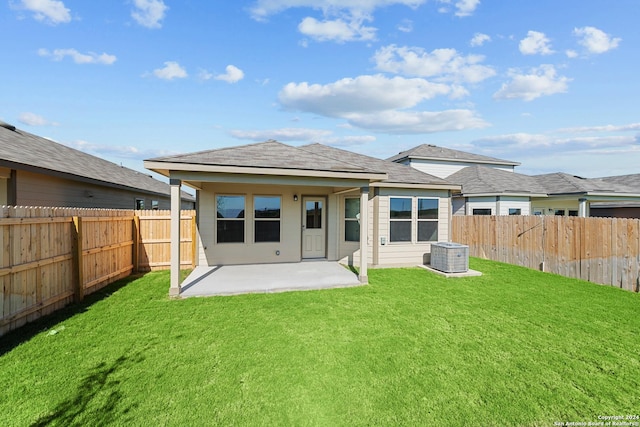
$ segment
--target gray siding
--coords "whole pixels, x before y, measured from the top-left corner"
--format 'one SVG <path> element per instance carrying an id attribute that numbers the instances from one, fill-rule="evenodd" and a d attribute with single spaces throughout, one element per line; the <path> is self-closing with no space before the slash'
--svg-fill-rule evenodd
<path id="1" fill-rule="evenodd" d="M 170 201 L 169 197 L 154 196 L 144 193 L 101 186 L 29 172 L 18 170 L 17 175 L 17 190 L 16 205 L 25 206 L 70 207 L 123 209 L 134 209 L 136 205 L 136 199 L 144 200 L 145 208 L 149 210 L 152 206 L 152 200 L 157 200 L 159 204 L 158 209 L 170 209 Z M 183 208 L 192 208 L 192 204 L 188 204 Z"/>

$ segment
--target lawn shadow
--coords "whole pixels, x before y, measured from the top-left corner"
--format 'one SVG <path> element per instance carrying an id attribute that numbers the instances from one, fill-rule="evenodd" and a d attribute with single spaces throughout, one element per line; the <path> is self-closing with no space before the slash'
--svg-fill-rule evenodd
<path id="1" fill-rule="evenodd" d="M 40 332 L 50 329 L 57 324 L 78 314 L 85 312 L 93 304 L 107 298 L 120 289 L 143 276 L 143 274 L 136 274 L 117 281 L 85 297 L 81 303 L 73 303 L 63 308 L 27 324 L 0 337 L 0 357 L 14 348 L 23 343 L 28 341 Z"/>
<path id="2" fill-rule="evenodd" d="M 113 376 L 119 371 L 126 371 L 133 364 L 144 361 L 143 350 L 132 354 L 127 352 L 110 363 L 100 362 L 83 378 L 75 393 L 65 400 L 61 402 L 47 416 L 42 416 L 30 426 L 39 427 L 52 425 L 75 426 L 84 426 L 89 422 L 95 425 L 109 425 L 122 422 L 121 416 L 125 415 L 135 408 L 136 404 L 122 404 L 128 400 L 120 389 L 121 381 Z"/>

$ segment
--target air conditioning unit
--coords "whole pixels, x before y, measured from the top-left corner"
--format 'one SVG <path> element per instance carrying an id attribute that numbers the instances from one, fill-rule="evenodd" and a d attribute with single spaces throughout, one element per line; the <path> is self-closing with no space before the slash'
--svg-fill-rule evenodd
<path id="1" fill-rule="evenodd" d="M 467 272 L 469 268 L 469 246 L 457 243 L 442 242 L 431 244 L 431 267 L 440 271 L 448 273 L 458 273 Z"/>

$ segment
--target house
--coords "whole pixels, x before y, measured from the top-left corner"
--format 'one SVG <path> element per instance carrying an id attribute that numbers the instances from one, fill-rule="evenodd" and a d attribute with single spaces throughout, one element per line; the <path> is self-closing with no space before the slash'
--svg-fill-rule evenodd
<path id="1" fill-rule="evenodd" d="M 586 217 L 591 215 L 591 205 L 595 203 L 603 205 L 625 203 L 640 203 L 640 186 L 634 185 L 632 179 L 621 177 L 610 177 L 606 179 L 590 179 L 559 172 L 533 176 L 547 191 L 547 197 L 541 198 L 532 197 L 532 209 L 535 214 L 577 216 Z"/>
<path id="2" fill-rule="evenodd" d="M 466 152 L 437 146 L 429 144 L 423 144 L 402 152 L 394 156 L 387 159 L 387 160 L 411 166 L 423 172 L 431 174 L 444 179 L 466 167 L 479 165 L 494 169 L 513 172 L 515 167 L 520 165 L 520 163 Z"/>
<path id="3" fill-rule="evenodd" d="M 179 243 L 175 236 L 180 236 L 177 199 L 182 184 L 196 189 L 198 220 L 198 264 L 204 266 L 259 263 L 297 262 L 310 259 L 325 259 L 359 266 L 360 281 L 367 283 L 367 267 L 423 264 L 429 260 L 431 243 L 450 240 L 450 192 L 461 190 L 459 186 L 407 166 L 318 144 L 295 147 L 272 140 L 260 143 L 146 160 L 145 167 L 170 178 L 172 189 L 172 255 L 171 294 L 179 294 Z"/>
<path id="4" fill-rule="evenodd" d="M 0 121 L 0 205 L 99 208 L 126 209 L 168 209 L 170 205 L 170 188 L 167 183 L 154 179 L 149 175 L 129 169 L 41 137 L 26 132 Z M 182 193 L 182 208 L 193 209 L 196 199 L 188 193 Z"/>
<path id="5" fill-rule="evenodd" d="M 449 176 L 447 180 L 453 183 L 461 184 L 462 188 L 461 192 L 453 194 L 452 203 L 453 215 L 531 215 L 531 197 L 542 198 L 547 197 L 547 191 L 536 179 L 530 176 L 504 170 L 478 165 L 466 167 Z"/>
<path id="6" fill-rule="evenodd" d="M 540 215 L 593 216 L 616 215 L 627 217 L 631 215 L 640 217 L 640 174 L 596 179 L 587 179 L 563 173 L 556 173 L 531 176 L 516 173 L 513 169 L 521 163 L 431 145 L 423 144 L 392 157 L 387 160 L 411 166 L 423 172 L 435 175 L 462 186 L 461 192 L 452 194 L 452 211 L 454 215 Z"/>

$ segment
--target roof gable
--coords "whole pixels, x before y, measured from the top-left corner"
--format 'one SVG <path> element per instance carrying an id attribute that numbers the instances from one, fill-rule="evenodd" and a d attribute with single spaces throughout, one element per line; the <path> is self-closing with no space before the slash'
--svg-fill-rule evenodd
<path id="1" fill-rule="evenodd" d="M 429 144 L 422 144 L 400 153 L 387 159 L 388 161 L 399 162 L 409 159 L 436 160 L 458 162 L 467 162 L 516 166 L 521 163 L 472 153 L 437 146 Z"/>
<path id="2" fill-rule="evenodd" d="M 366 166 L 388 174 L 388 178 L 382 182 L 390 183 L 409 184 L 451 185 L 452 184 L 448 181 L 420 171 L 409 166 L 380 159 L 316 143 L 300 147 L 301 149 L 318 154 L 341 159 L 355 165 Z"/>
<path id="3" fill-rule="evenodd" d="M 173 156 L 162 157 L 148 160 L 149 162 L 213 166 L 279 169 L 323 171 L 329 172 L 378 173 L 380 172 L 365 165 L 352 164 L 346 160 L 329 157 L 322 154 L 287 145 L 273 140 L 260 143 L 203 151 Z"/>

